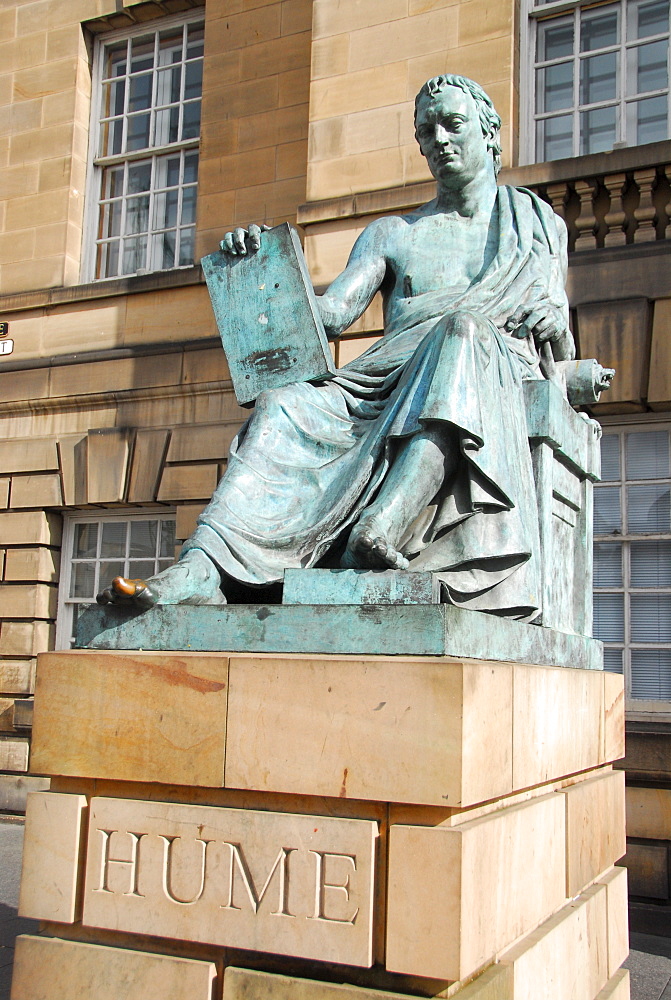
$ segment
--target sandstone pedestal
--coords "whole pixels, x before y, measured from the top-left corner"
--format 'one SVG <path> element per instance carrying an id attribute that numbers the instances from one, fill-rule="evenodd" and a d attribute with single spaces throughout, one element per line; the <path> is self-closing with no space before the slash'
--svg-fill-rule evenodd
<path id="1" fill-rule="evenodd" d="M 157 994 L 180 1000 L 281 1000 L 385 1000 L 411 994 L 489 1000 L 625 1000 L 629 994 L 627 974 L 619 969 L 627 953 L 626 872 L 614 865 L 625 852 L 623 775 L 610 767 L 624 753 L 622 678 L 596 670 L 448 656 L 376 656 L 79 650 L 39 657 L 31 770 L 52 777 L 52 790 L 29 796 L 20 913 L 43 921 L 43 935 L 19 938 L 11 1000 L 78 1000 L 85 997 L 138 1000 Z"/>

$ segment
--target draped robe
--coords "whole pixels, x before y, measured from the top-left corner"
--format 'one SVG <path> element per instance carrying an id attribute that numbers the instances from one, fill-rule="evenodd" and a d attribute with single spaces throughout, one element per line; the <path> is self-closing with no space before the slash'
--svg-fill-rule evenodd
<path id="1" fill-rule="evenodd" d="M 203 548 L 224 574 L 246 584 L 261 585 L 281 581 L 284 569 L 325 565 L 365 507 L 373 501 L 402 443 L 429 422 L 460 443 L 456 470 L 408 530 L 399 545 L 413 569 L 439 573 L 448 600 L 461 606 L 530 620 L 540 611 L 538 518 L 521 383 L 528 378 L 542 378 L 532 335 L 516 338 L 505 332 L 506 321 L 521 307 L 550 302 L 568 315 L 564 284 L 566 269 L 566 229 L 548 206 L 529 191 L 501 186 L 497 192 L 498 244 L 490 265 L 464 292 L 441 289 L 387 302 L 384 337 L 327 382 L 297 384 L 264 392 L 231 446 L 228 468 L 185 548 Z M 449 317 L 466 312 L 470 318 L 467 335 L 456 336 Z"/>

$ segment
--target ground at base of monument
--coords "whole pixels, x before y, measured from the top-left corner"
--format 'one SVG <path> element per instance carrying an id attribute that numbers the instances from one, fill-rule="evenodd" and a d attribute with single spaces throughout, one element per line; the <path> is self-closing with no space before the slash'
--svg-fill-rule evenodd
<path id="1" fill-rule="evenodd" d="M 76 624 L 76 648 L 119 650 L 125 649 L 328 654 L 450 656 L 588 669 L 602 669 L 602 643 L 594 639 L 442 604 L 416 604 L 412 605 L 229 605 L 223 606 L 159 605 L 147 610 L 116 606 L 83 605 Z"/>

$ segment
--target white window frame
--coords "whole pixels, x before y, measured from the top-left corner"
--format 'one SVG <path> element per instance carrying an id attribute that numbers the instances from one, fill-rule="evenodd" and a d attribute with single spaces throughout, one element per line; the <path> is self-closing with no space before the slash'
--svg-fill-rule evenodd
<path id="1" fill-rule="evenodd" d="M 185 152 L 199 152 L 201 130 L 199 137 L 144 148 L 140 150 L 106 156 L 98 156 L 103 92 L 105 50 L 108 45 L 125 40 L 158 33 L 204 20 L 204 7 L 199 7 L 172 16 L 144 22 L 134 27 L 112 31 L 96 36 L 92 69 L 92 88 L 83 238 L 81 281 L 112 280 L 150 271 L 174 270 L 193 266 L 193 262 L 168 268 L 144 268 L 114 276 L 96 275 L 99 218 L 104 168 L 139 161 L 152 161 L 152 178 L 154 178 L 157 159 L 166 154 L 181 154 L 181 161 L 177 216 L 179 226 L 182 215 L 182 185 Z M 156 186 L 152 179 L 149 213 L 149 244 L 151 236 L 151 215 L 153 208 L 153 196 Z M 184 107 L 184 74 L 182 72 L 180 109 Z M 156 96 L 157 74 L 155 64 L 153 74 L 153 99 Z M 156 100 L 152 99 L 151 109 L 157 107 Z M 128 97 L 127 93 L 125 103 L 127 108 Z"/>
<path id="2" fill-rule="evenodd" d="M 625 681 L 626 716 L 629 721 L 671 722 L 671 700 L 649 700 L 631 697 L 631 676 L 630 651 L 632 644 L 630 634 L 631 625 L 627 612 L 627 602 L 625 598 L 623 657 L 623 673 Z M 626 530 L 627 501 L 626 486 L 630 481 L 626 479 L 626 470 L 622 462 L 622 448 L 620 454 L 622 531 L 617 540 L 623 544 L 623 587 L 594 587 L 595 592 L 625 592 L 637 590 L 628 586 L 629 564 L 629 539 L 654 541 L 659 538 L 670 538 L 671 532 L 651 533 L 637 535 Z M 641 413 L 630 417 L 616 416 L 600 418 L 604 432 L 621 434 L 659 430 L 667 430 L 671 438 L 671 415 L 667 413 L 649 414 L 642 418 Z M 650 649 L 661 648 L 671 648 L 671 643 L 658 642 L 650 645 Z M 609 539 L 614 540 L 613 536 L 599 535 L 594 531 L 594 542 Z M 671 587 L 653 587 L 655 593 L 670 593 Z M 604 486 L 618 484 L 603 480 Z M 644 480 L 647 484 L 656 480 Z"/>
<path id="3" fill-rule="evenodd" d="M 520 131 L 520 164 L 543 162 L 542 158 L 536 154 L 536 121 L 545 115 L 536 111 L 536 52 L 538 23 L 555 15 L 565 15 L 574 12 L 577 19 L 582 8 L 593 10 L 601 6 L 620 6 L 621 41 L 614 48 L 619 48 L 620 95 L 612 101 L 596 103 L 596 107 L 613 104 L 617 107 L 616 120 L 616 140 L 612 148 L 631 147 L 637 143 L 627 141 L 626 106 L 636 101 L 636 95 L 625 93 L 627 52 L 643 41 L 625 38 L 625 31 L 627 0 L 556 0 L 550 3 L 541 4 L 531 0 L 524 0 L 520 31 Z M 577 99 L 572 108 L 562 113 L 572 113 L 574 117 L 573 150 L 570 156 L 580 156 L 579 108 L 587 111 L 591 106 L 581 106 L 579 100 L 579 72 L 580 56 L 576 48 L 574 52 L 574 95 Z M 645 92 L 645 98 L 667 94 L 667 138 L 671 137 L 671 37 L 668 32 L 670 53 L 667 57 L 667 87 L 661 90 Z M 644 42 L 653 41 L 664 36 L 652 36 Z"/>
<path id="4" fill-rule="evenodd" d="M 94 512 L 71 511 L 63 513 L 63 526 L 60 579 L 59 583 L 55 643 L 55 650 L 71 649 L 75 604 L 90 604 L 95 598 L 74 599 L 69 597 L 74 562 L 72 553 L 75 535 L 75 525 L 82 523 L 100 523 L 161 520 L 176 520 L 176 508 L 162 506 L 142 508 L 116 508 L 112 510 L 99 509 Z M 101 531 L 98 535 L 96 564 L 101 561 L 100 554 Z M 99 581 L 95 589 L 99 589 L 111 581 Z"/>

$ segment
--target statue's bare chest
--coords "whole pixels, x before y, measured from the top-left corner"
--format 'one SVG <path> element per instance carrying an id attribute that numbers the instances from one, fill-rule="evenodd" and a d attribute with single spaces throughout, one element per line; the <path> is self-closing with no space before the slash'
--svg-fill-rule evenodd
<path id="1" fill-rule="evenodd" d="M 498 243 L 489 220 L 468 220 L 438 216 L 418 220 L 401 232 L 390 261 L 395 277 L 394 294 L 408 297 L 439 289 L 450 289 L 456 291 L 467 288 L 489 266 L 495 255 Z"/>

